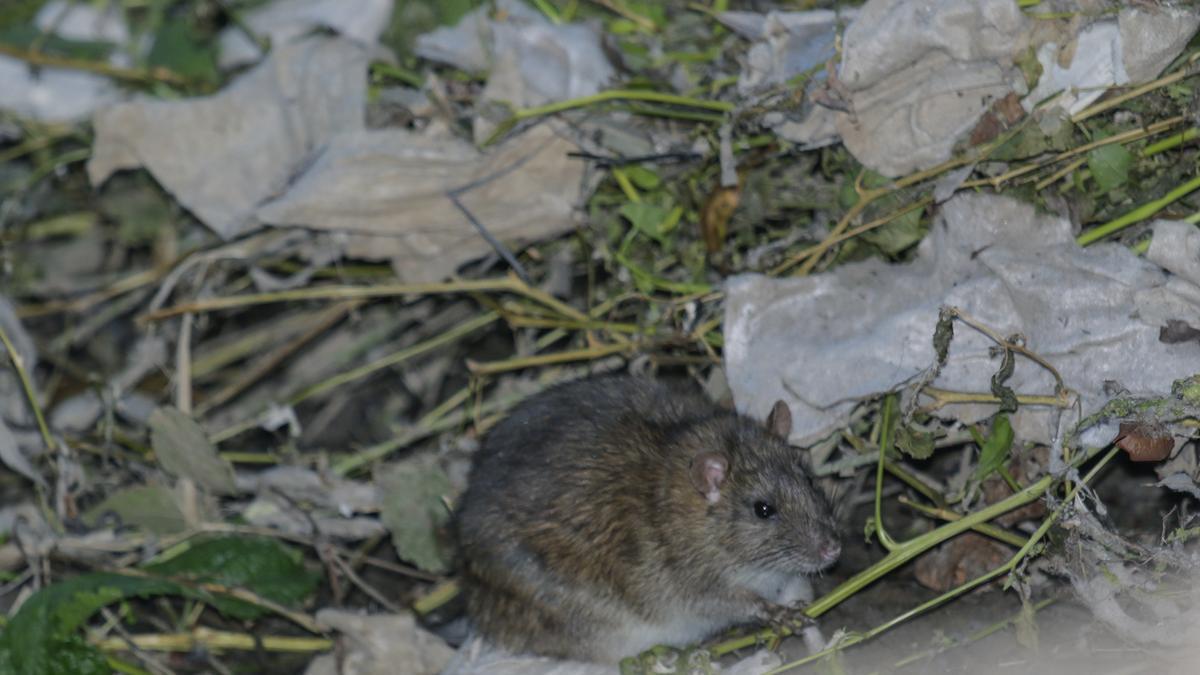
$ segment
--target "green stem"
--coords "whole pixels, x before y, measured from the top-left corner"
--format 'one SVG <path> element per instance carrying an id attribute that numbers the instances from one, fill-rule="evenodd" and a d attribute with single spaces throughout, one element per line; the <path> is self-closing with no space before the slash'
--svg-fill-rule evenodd
<path id="1" fill-rule="evenodd" d="M 1159 199 L 1151 201 L 1115 219 L 1081 234 L 1077 239 L 1078 245 L 1085 246 L 1122 229 L 1134 223 L 1139 222 L 1148 218 L 1172 203 L 1200 187 L 1200 177 L 1196 177 L 1171 191 Z"/>
<path id="2" fill-rule="evenodd" d="M 512 116 L 500 124 L 490 137 L 483 142 L 484 147 L 491 145 L 510 130 L 520 121 L 604 102 L 618 100 L 627 100 L 678 105 L 716 111 L 723 113 L 731 112 L 735 107 L 732 103 L 702 99 L 654 91 L 617 89 L 602 92 L 592 95 L 515 111 Z"/>
<path id="3" fill-rule="evenodd" d="M 895 551 L 899 546 L 886 531 L 882 518 L 882 497 L 886 455 L 891 448 L 892 432 L 894 421 L 896 401 L 896 394 L 890 394 L 885 398 L 881 418 L 881 427 L 875 491 L 875 515 L 874 520 L 875 530 L 881 544 L 889 551 Z"/>
<path id="4" fill-rule="evenodd" d="M 928 601 L 866 632 L 850 635 L 841 643 L 771 671 L 768 675 L 774 675 L 819 659 L 850 646 L 870 639 L 906 621 L 1015 569 L 1042 539 L 1084 485 L 1088 484 L 1096 475 L 1115 455 L 1120 448 L 1114 446 L 1084 477 L 1081 481 L 1073 485 L 1066 497 L 1029 538 L 1024 545 L 1005 564 Z M 841 585 L 831 593 L 809 607 L 805 613 L 814 618 L 837 603 L 832 603 L 814 612 L 815 606 L 836 595 L 840 591 L 893 557 L 905 557 L 901 563 L 911 559 L 914 555 L 900 556 L 896 554 L 907 553 L 911 545 L 943 530 L 950 530 L 950 526 L 943 527 L 904 543 L 901 548 L 888 555 L 883 561 Z M 958 525 L 1019 498 L 1025 499 L 1020 505 L 1040 496 L 1054 481 L 1054 477 L 1048 475 L 1016 495 L 950 525 Z M 1081 456 L 1091 456 L 1093 453 L 1082 453 Z M 864 581 L 858 587 L 864 586 L 870 581 Z M 924 551 L 924 547 L 919 547 L 918 554 Z M 850 590 L 857 593 L 857 587 Z M 889 571 L 897 566 L 889 566 Z M 961 528 L 954 533 L 962 532 Z"/>

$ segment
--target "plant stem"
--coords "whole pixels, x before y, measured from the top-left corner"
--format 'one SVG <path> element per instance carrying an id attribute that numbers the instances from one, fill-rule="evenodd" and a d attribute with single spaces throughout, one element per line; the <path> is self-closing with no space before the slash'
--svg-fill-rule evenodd
<path id="1" fill-rule="evenodd" d="M 1132 224 L 1145 220 L 1167 206 L 1200 187 L 1200 175 L 1169 192 L 1161 198 L 1151 201 L 1113 220 L 1085 232 L 1078 237 L 1076 241 L 1081 246 L 1085 246 L 1099 240 Z"/>

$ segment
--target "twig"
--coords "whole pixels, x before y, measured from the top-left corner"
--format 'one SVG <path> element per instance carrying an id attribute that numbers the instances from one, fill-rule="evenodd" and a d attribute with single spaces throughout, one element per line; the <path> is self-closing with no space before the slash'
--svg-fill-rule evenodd
<path id="1" fill-rule="evenodd" d="M 471 319 L 450 330 L 418 344 L 399 350 L 360 367 L 326 379 L 299 392 L 288 399 L 288 404 L 293 405 L 334 388 L 369 375 L 383 369 L 391 367 L 415 357 L 456 341 L 461 338 L 491 324 L 500 317 L 496 312 L 488 312 Z"/>
<path id="2" fill-rule="evenodd" d="M 401 613 L 403 610 L 400 606 L 392 602 L 379 591 L 362 579 L 348 563 L 335 553 L 332 555 L 332 559 L 340 571 L 353 583 L 362 591 L 373 599 L 389 612 L 394 613 Z"/>
<path id="3" fill-rule="evenodd" d="M 605 8 L 622 17 L 636 24 L 643 29 L 649 31 L 655 31 L 656 27 L 653 21 L 646 17 L 636 13 L 625 6 L 617 0 L 591 0 L 591 2 Z"/>
<path id="4" fill-rule="evenodd" d="M 45 446 L 51 453 L 55 452 L 58 448 L 46 422 L 31 381 L 24 365 L 23 359 L 15 348 L 2 324 L 0 324 L 0 340 L 3 344 L 24 391 L 27 401 L 34 415 Z"/>
<path id="5" fill-rule="evenodd" d="M 956 307 L 949 307 L 945 310 L 952 316 L 961 320 L 968 325 L 987 336 L 1004 349 L 1019 353 L 1033 361 L 1051 373 L 1056 383 L 1056 392 L 1061 393 L 1068 390 L 1061 376 L 1055 367 L 1043 358 L 1022 344 L 1011 341 L 1001 336 L 995 331 L 978 320 L 972 317 Z"/>
<path id="6" fill-rule="evenodd" d="M 975 403 L 980 404 L 998 404 L 1002 402 L 1000 398 L 990 393 L 978 392 L 960 392 L 938 388 L 930 386 L 925 386 L 920 390 L 920 394 L 927 395 L 935 400 L 920 409 L 925 412 L 931 412 L 939 410 L 947 405 Z M 1028 395 L 1016 394 L 1016 401 L 1021 405 L 1029 405 L 1050 406 L 1062 408 L 1069 408 L 1074 405 L 1071 399 L 1069 390 L 1064 390 L 1057 395 Z"/>
<path id="7" fill-rule="evenodd" d="M 200 648 L 212 650 L 230 650 L 309 653 L 329 651 L 334 645 L 332 640 L 325 638 L 268 635 L 264 636 L 215 630 L 203 627 L 198 627 L 186 633 L 132 635 L 129 639 L 137 648 L 149 651 L 172 652 L 190 652 Z M 123 638 L 105 638 L 92 643 L 100 649 L 108 652 L 125 651 L 129 647 Z"/>
<path id="8" fill-rule="evenodd" d="M 962 518 L 960 514 L 945 508 L 932 507 L 909 499 L 902 495 L 897 498 L 899 503 L 918 511 L 925 515 L 949 522 L 953 522 Z M 975 531 L 1019 549 L 1026 543 L 1026 539 L 1005 529 L 989 524 L 980 524 L 971 529 Z"/>
<path id="9" fill-rule="evenodd" d="M 302 347 L 340 321 L 348 314 L 361 305 L 362 301 L 352 300 L 332 306 L 312 319 L 308 329 L 285 344 L 279 347 L 219 391 L 206 399 L 196 408 L 196 415 L 201 416 L 227 402 L 255 383 L 294 354 Z"/>
<path id="10" fill-rule="evenodd" d="M 154 311 L 139 317 L 138 321 L 142 323 L 157 321 L 184 313 L 202 313 L 220 310 L 294 301 L 365 299 L 405 296 L 453 294 L 480 292 L 510 292 L 526 296 L 570 317 L 586 320 L 588 316 L 511 276 L 500 278 L 443 282 L 403 284 L 389 284 L 370 286 L 329 286 L 295 289 L 265 293 L 238 295 L 186 302 Z"/>
<path id="11" fill-rule="evenodd" d="M 1189 56 L 1187 66 L 1176 72 L 1162 77 L 1135 88 L 1121 95 L 1106 99 L 1090 106 L 1072 116 L 1071 123 L 1077 124 L 1093 116 L 1111 109 L 1151 91 L 1167 86 L 1195 74 L 1191 67 L 1200 56 L 1200 52 Z"/>
<path id="12" fill-rule="evenodd" d="M 144 84 L 159 82 L 185 87 L 193 84 L 190 80 L 164 67 L 156 67 L 148 69 L 130 69 L 113 66 L 107 63 L 30 51 L 0 43 L 0 53 L 26 62 L 32 65 L 62 68 L 90 72 L 115 79 Z"/>
<path id="13" fill-rule="evenodd" d="M 475 375 L 490 375 L 533 367 L 584 360 L 592 360 L 631 350 L 631 345 L 627 343 L 617 344 L 599 345 L 582 349 L 525 357 L 521 357 L 482 363 L 471 360 L 467 361 L 468 370 Z"/>
<path id="14" fill-rule="evenodd" d="M 516 111 L 506 120 L 497 126 L 495 130 L 481 145 L 485 147 L 490 145 L 510 131 L 518 123 L 524 120 L 608 101 L 625 100 L 646 101 L 706 109 L 724 113 L 733 111 L 735 107 L 732 103 L 721 101 L 713 101 L 659 92 L 643 90 L 609 90 L 592 95 Z"/>

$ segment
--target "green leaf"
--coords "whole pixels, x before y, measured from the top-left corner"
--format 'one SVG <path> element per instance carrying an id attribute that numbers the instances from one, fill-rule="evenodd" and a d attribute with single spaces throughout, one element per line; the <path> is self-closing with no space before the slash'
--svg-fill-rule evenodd
<path id="1" fill-rule="evenodd" d="M 661 243 L 665 234 L 663 226 L 670 212 L 669 208 L 646 202 L 630 202 L 625 204 L 619 209 L 619 213 L 631 223 L 634 228 Z"/>
<path id="2" fill-rule="evenodd" d="M 102 654 L 77 634 L 78 629 L 100 608 L 128 598 L 173 595 L 201 600 L 236 618 L 252 618 L 265 611 L 255 606 L 166 579 L 99 572 L 79 575 L 44 588 L 29 598 L 0 634 L 0 673 L 20 673 L 24 675 L 76 675 L 109 674 L 111 670 Z M 269 538 L 228 537 L 201 542 L 168 561 L 147 566 L 148 572 L 247 588 L 266 598 L 282 604 L 296 604 L 313 591 L 319 576 L 303 567 L 298 553 Z"/>
<path id="3" fill-rule="evenodd" d="M 168 594 L 198 596 L 173 582 L 157 579 L 126 576 L 112 573 L 91 573 L 74 577 L 44 588 L 29 598 L 12 618 L 0 636 L 0 666 L 7 666 L 0 671 L 33 675 L 86 675 L 112 672 L 102 654 L 74 633 L 88 618 L 102 607 L 126 598 Z"/>
<path id="4" fill-rule="evenodd" d="M 1034 47 L 1030 46 L 1016 56 L 1015 64 L 1020 70 L 1026 83 L 1027 90 L 1031 91 L 1035 88 L 1043 73 L 1043 68 L 1037 56 L 1037 51 Z"/>
<path id="5" fill-rule="evenodd" d="M 1088 166 L 1097 185 L 1101 191 L 1108 192 L 1120 187 L 1128 182 L 1130 168 L 1135 158 L 1124 146 L 1115 143 L 1096 148 L 1088 152 L 1087 157 Z"/>
<path id="6" fill-rule="evenodd" d="M 37 44 L 40 51 L 47 54 L 93 61 L 105 61 L 116 47 L 112 42 L 74 40 L 62 38 L 55 35 L 46 35 L 33 24 L 19 24 L 9 26 L 0 31 L 0 42 L 26 51 Z M 4 23 L 4 17 L 0 17 L 0 23 Z"/>
<path id="7" fill-rule="evenodd" d="M 986 440 L 979 438 L 977 433 L 972 428 L 972 433 L 976 438 L 976 442 L 980 444 L 981 450 L 979 461 L 974 476 L 977 481 L 982 481 L 1005 464 L 1010 454 L 1014 436 L 1008 416 L 1002 413 L 996 415 L 993 421 L 991 432 Z"/>
<path id="8" fill-rule="evenodd" d="M 315 590 L 319 575 L 306 569 L 299 553 L 274 539 L 258 537 L 226 537 L 212 539 L 195 544 L 182 553 L 167 560 L 146 566 L 144 570 L 159 575 L 173 577 L 201 583 L 214 583 L 245 588 L 264 598 L 286 606 L 298 605 Z M 237 599 L 216 595 L 209 602 L 222 613 L 240 619 L 253 619 L 266 613 L 265 609 Z"/>
<path id="9" fill-rule="evenodd" d="M 927 459 L 932 456 L 934 448 L 934 434 L 927 432 L 917 431 L 905 426 L 899 426 L 895 432 L 895 444 L 897 448 L 914 459 L 921 460 Z"/>
<path id="10" fill-rule="evenodd" d="M 652 191 L 659 187 L 661 180 L 657 173 L 639 165 L 632 165 L 623 169 L 629 179 L 640 189 L 646 191 Z"/>
<path id="11" fill-rule="evenodd" d="M 187 524 L 178 505 L 173 491 L 163 486 L 135 486 L 120 490 L 110 495 L 83 515 L 82 521 L 90 527 L 97 527 L 107 514 L 114 514 L 119 517 L 122 525 L 132 525 L 156 534 L 172 534 L 186 530 Z"/>
<path id="12" fill-rule="evenodd" d="M 376 479 L 385 500 L 381 509 L 381 520 L 390 532 L 399 556 L 428 572 L 441 573 L 448 570 L 449 551 L 441 532 L 448 524 L 449 512 L 442 498 L 450 493 L 450 481 L 433 456 L 423 456 L 389 466 Z"/>
<path id="13" fill-rule="evenodd" d="M 147 64 L 152 67 L 163 67 L 191 80 L 215 84 L 219 79 L 216 55 L 216 41 L 199 34 L 189 21 L 182 18 L 175 18 L 167 21 L 160 27 L 154 43 L 146 58 Z"/>
<path id="14" fill-rule="evenodd" d="M 923 208 L 908 212 L 873 230 L 868 231 L 862 235 L 863 240 L 875 245 L 882 251 L 889 255 L 896 255 L 920 241 L 926 233 L 926 229 L 922 223 Z M 890 212 L 905 205 L 901 200 L 888 197 L 880 200 L 881 207 Z"/>

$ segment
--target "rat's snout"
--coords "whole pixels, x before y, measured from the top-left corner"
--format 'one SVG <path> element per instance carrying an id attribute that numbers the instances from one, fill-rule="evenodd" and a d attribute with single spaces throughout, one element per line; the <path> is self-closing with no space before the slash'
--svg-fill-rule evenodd
<path id="1" fill-rule="evenodd" d="M 818 554 L 822 563 L 827 565 L 835 562 L 841 554 L 841 544 L 837 539 L 832 537 L 821 543 L 818 549 Z"/>

